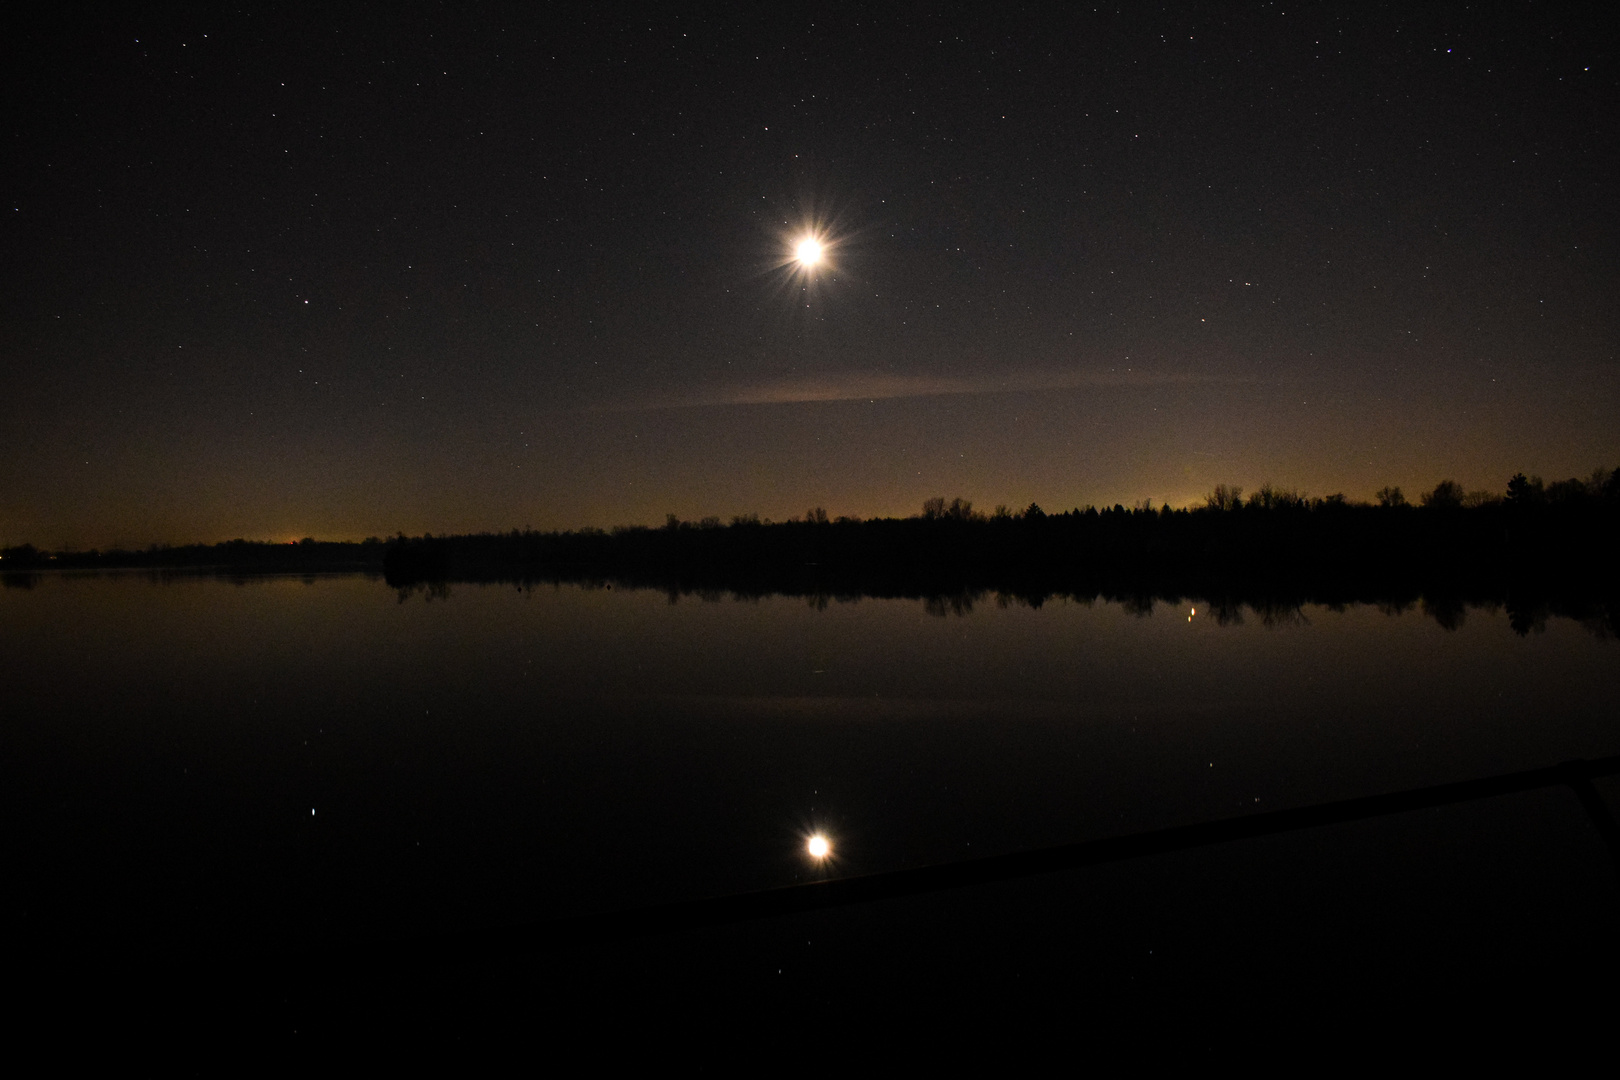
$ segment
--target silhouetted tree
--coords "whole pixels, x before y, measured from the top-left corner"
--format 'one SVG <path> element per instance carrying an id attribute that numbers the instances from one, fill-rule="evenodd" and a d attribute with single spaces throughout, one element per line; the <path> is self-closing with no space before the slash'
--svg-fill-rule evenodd
<path id="1" fill-rule="evenodd" d="M 1542 484 L 1539 477 L 1529 480 L 1522 472 L 1514 475 L 1508 483 L 1506 501 L 1509 506 L 1520 509 L 1539 504 L 1542 500 Z"/>
<path id="2" fill-rule="evenodd" d="M 1555 506 L 1575 506 L 1585 503 L 1588 497 L 1588 492 L 1585 482 L 1572 478 L 1567 480 L 1555 482 L 1547 487 L 1546 496 L 1548 503 Z"/>
<path id="3" fill-rule="evenodd" d="M 1304 498 L 1292 490 L 1276 488 L 1268 482 L 1251 495 L 1247 503 L 1248 507 L 1266 510 L 1274 510 L 1299 507 L 1304 504 Z"/>
<path id="4" fill-rule="evenodd" d="M 1607 470 L 1607 476 L 1603 483 L 1601 494 L 1604 500 L 1612 505 L 1620 505 L 1620 469 Z"/>
<path id="5" fill-rule="evenodd" d="M 1435 509 L 1456 509 L 1462 507 L 1464 495 L 1462 487 L 1454 481 L 1447 479 L 1438 483 L 1434 489 L 1420 497 L 1423 507 Z"/>
<path id="6" fill-rule="evenodd" d="M 1402 490 L 1399 486 L 1387 486 L 1380 489 L 1376 494 L 1379 506 L 1387 508 L 1395 508 L 1407 506 L 1407 501 Z"/>

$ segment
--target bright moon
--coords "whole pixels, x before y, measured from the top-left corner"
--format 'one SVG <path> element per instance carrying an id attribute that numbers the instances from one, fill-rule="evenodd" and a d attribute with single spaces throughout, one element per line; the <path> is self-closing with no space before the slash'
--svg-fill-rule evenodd
<path id="1" fill-rule="evenodd" d="M 830 853 L 830 844 L 824 836 L 818 834 L 809 838 L 807 848 L 811 857 L 818 859 L 825 859 Z"/>
<path id="2" fill-rule="evenodd" d="M 823 254 L 823 245 L 813 238 L 807 238 L 800 241 L 796 248 L 796 258 L 801 265 L 808 267 L 813 266 L 820 262 Z"/>

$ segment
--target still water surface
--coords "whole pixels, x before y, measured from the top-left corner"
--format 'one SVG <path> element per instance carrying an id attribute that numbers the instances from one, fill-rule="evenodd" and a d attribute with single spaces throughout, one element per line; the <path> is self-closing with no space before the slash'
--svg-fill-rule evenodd
<path id="1" fill-rule="evenodd" d="M 154 943 L 431 933 L 921 864 L 1462 779 L 1620 752 L 1620 643 L 1568 619 L 1521 638 L 1501 611 L 1473 608 L 1454 630 L 1413 609 L 1394 614 L 1368 606 L 1213 619 L 1197 601 L 1133 611 L 1107 602 L 927 604 L 905 600 L 706 599 L 608 588 L 461 585 L 403 594 L 365 576 L 157 579 L 132 573 L 38 578 L 33 587 L 0 590 L 0 675 L 10 911 L 36 941 L 97 935 Z M 1601 849 L 1575 807 L 1552 801 L 1523 828 L 1555 831 L 1520 844 L 1574 865 L 1558 888 L 1613 891 Z M 835 862 L 822 872 L 804 858 L 805 836 L 817 829 L 833 838 Z"/>

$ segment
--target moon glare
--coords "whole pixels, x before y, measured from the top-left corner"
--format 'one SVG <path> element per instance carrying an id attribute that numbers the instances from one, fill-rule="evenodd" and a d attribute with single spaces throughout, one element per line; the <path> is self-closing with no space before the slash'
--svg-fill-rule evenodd
<path id="1" fill-rule="evenodd" d="M 814 266 L 820 262 L 823 256 L 823 245 L 813 237 L 808 237 L 799 241 L 795 249 L 795 256 L 798 262 L 806 268 Z"/>

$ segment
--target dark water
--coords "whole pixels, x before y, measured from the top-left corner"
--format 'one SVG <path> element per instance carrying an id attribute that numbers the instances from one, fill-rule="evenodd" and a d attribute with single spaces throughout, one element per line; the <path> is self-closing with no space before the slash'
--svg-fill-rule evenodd
<path id="1" fill-rule="evenodd" d="M 1195 602 L 1134 612 L 1113 604 L 971 602 L 742 600 L 607 589 L 464 585 L 403 595 L 368 577 L 220 579 L 42 575 L 32 588 L 0 590 L 0 759 L 6 793 L 5 903 L 15 949 L 220 949 L 433 940 L 625 905 L 769 887 L 817 876 L 802 847 L 816 828 L 834 840 L 833 875 L 876 871 L 1482 776 L 1620 752 L 1620 643 L 1568 619 L 1519 637 L 1501 610 L 1473 609 L 1451 630 L 1416 608 L 1226 612 L 1219 622 Z M 1307 989 L 1394 970 L 1402 983 L 1491 978 L 1614 957 L 1620 888 L 1599 837 L 1568 790 L 1551 790 L 993 888 L 607 950 L 603 964 L 632 980 L 695 965 L 735 989 L 864 985 L 907 994 L 971 970 L 972 995 L 992 985 L 1096 997 L 1234 986 Z"/>

